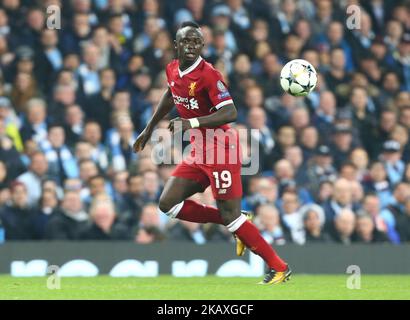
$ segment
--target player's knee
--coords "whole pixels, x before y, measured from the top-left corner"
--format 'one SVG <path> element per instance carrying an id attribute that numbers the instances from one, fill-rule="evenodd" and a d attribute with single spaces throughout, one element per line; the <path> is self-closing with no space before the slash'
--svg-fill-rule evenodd
<path id="1" fill-rule="evenodd" d="M 240 216 L 240 212 L 238 212 L 235 210 L 220 210 L 220 214 L 222 219 L 225 226 L 228 225 L 234 221 Z"/>
<path id="2" fill-rule="evenodd" d="M 183 202 L 179 203 L 173 199 L 169 197 L 161 195 L 160 199 L 159 200 L 159 209 L 164 213 L 173 218 L 175 218 L 182 206 Z"/>
<path id="3" fill-rule="evenodd" d="M 173 205 L 170 200 L 165 197 L 161 196 L 159 200 L 159 208 L 162 212 L 166 213 L 170 211 L 173 206 Z"/>

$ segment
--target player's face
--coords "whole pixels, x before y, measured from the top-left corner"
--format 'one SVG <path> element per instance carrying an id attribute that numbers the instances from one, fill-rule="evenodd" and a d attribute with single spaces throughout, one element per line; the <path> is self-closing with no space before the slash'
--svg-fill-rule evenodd
<path id="1" fill-rule="evenodd" d="M 186 27 L 178 31 L 175 43 L 175 47 L 177 52 L 177 55 L 181 65 L 186 65 L 188 66 L 196 61 L 199 56 L 204 45 L 203 35 L 197 29 L 190 27 Z"/>

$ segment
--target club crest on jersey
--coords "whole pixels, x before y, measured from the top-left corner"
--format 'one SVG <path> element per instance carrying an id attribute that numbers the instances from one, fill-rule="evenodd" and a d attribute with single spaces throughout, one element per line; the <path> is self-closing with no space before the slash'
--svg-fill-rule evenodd
<path id="1" fill-rule="evenodd" d="M 195 92 L 197 83 L 195 82 L 191 82 L 188 88 L 189 88 L 189 96 L 195 96 Z"/>
<path id="2" fill-rule="evenodd" d="M 218 79 L 217 83 L 217 87 L 220 92 L 224 92 L 228 90 L 226 88 L 225 86 L 220 79 L 219 81 Z"/>

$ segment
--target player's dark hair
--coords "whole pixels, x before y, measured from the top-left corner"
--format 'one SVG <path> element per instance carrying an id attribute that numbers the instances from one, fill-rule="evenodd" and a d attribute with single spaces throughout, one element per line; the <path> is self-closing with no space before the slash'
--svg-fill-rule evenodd
<path id="1" fill-rule="evenodd" d="M 187 27 L 192 27 L 198 29 L 200 29 L 199 23 L 198 25 L 196 22 L 192 21 L 186 21 L 181 24 L 179 29 L 181 29 Z"/>

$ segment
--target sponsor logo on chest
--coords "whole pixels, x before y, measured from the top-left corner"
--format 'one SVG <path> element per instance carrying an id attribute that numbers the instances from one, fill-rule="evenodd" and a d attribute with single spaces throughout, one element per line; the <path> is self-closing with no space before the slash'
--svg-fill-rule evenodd
<path id="1" fill-rule="evenodd" d="M 188 85 L 187 89 L 188 93 L 188 97 L 184 97 L 176 94 L 175 93 L 171 94 L 173 95 L 174 104 L 177 106 L 181 106 L 189 110 L 199 109 L 199 104 L 196 98 L 195 97 L 195 92 L 197 88 L 197 82 L 192 82 Z M 174 84 L 173 88 L 175 86 L 175 82 Z"/>

